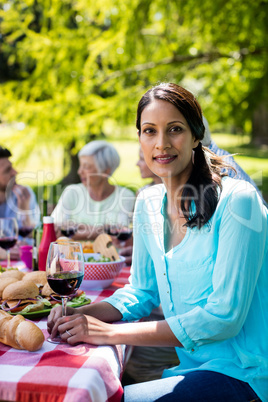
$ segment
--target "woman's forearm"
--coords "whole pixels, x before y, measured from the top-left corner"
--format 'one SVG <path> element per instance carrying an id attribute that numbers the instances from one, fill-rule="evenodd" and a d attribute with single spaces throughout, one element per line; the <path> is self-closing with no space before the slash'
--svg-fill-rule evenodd
<path id="1" fill-rule="evenodd" d="M 140 322 L 131 323 L 113 324 L 111 329 L 108 333 L 108 337 L 111 344 L 124 344 L 136 346 L 159 346 L 178 347 L 182 347 L 182 345 L 171 330 L 168 324 L 165 320 L 160 321 Z"/>
<path id="2" fill-rule="evenodd" d="M 112 322 L 119 321 L 122 319 L 122 315 L 119 311 L 119 310 L 114 307 L 109 303 L 105 302 L 99 302 L 101 303 L 97 303 L 84 306 L 78 308 L 77 307 L 75 311 L 82 314 L 89 315 L 107 323 Z"/>

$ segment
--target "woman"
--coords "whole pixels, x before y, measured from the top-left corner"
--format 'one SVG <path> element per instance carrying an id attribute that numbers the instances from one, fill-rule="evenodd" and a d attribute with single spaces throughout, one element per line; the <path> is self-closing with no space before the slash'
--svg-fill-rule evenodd
<path id="1" fill-rule="evenodd" d="M 174 84 L 162 84 L 148 91 L 139 102 L 137 114 L 137 126 L 140 143 L 148 166 L 164 183 L 145 190 L 139 195 L 135 206 L 134 243 L 131 283 L 101 303 L 78 309 L 68 309 L 69 317 L 61 317 L 60 308 L 53 309 L 48 320 L 48 328 L 54 337 L 58 330 L 64 340 L 71 344 L 83 341 L 95 344 L 114 344 L 123 343 L 131 345 L 175 346 L 181 365 L 165 371 L 162 379 L 125 387 L 125 401 L 245 401 L 260 400 L 267 401 L 268 357 L 267 285 L 268 281 L 267 228 L 267 212 L 254 188 L 245 182 L 221 176 L 222 161 L 207 150 L 205 155 L 201 142 L 204 134 L 201 109 L 192 93 Z M 109 322 L 120 320 L 137 320 L 147 315 L 161 302 L 165 320 L 154 322 L 137 322 L 118 325 Z"/>
<path id="2" fill-rule="evenodd" d="M 111 176 L 118 167 L 120 163 L 120 158 L 114 146 L 105 141 L 92 141 L 84 146 L 79 153 L 79 166 L 78 173 L 81 180 L 81 184 L 70 185 L 64 191 L 57 205 L 52 214 L 55 222 L 59 227 L 67 222 L 71 226 L 74 224 L 78 225 L 78 231 L 73 239 L 95 239 L 96 236 L 103 231 L 103 225 L 110 222 L 126 224 L 129 214 L 132 214 L 134 208 L 135 196 L 133 192 L 127 188 L 116 185 L 111 182 Z"/>

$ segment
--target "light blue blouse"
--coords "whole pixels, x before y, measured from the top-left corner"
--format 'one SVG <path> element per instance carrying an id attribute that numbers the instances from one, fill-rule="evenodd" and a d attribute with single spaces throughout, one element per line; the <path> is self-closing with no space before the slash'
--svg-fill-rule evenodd
<path id="1" fill-rule="evenodd" d="M 264 401 L 268 401 L 268 226 L 267 210 L 253 186 L 247 182 L 225 177 L 223 181 L 223 189 L 215 212 L 209 222 L 200 229 L 188 229 L 182 242 L 166 253 L 164 248 L 163 229 L 165 216 L 166 192 L 164 185 L 153 186 L 140 193 L 136 203 L 134 222 L 134 245 L 130 284 L 119 290 L 106 300 L 121 312 L 124 320 L 136 320 L 149 315 L 152 309 L 161 303 L 166 320 L 174 334 L 182 344 L 184 348 L 176 348 L 181 365 L 164 371 L 164 376 L 181 375 L 190 370 L 212 370 L 248 382 L 260 398 Z"/>

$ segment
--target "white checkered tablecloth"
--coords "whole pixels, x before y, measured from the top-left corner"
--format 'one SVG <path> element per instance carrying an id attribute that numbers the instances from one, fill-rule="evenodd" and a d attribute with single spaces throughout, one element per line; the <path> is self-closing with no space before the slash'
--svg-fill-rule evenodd
<path id="1" fill-rule="evenodd" d="M 31 402 L 102 402 L 109 401 L 113 402 L 120 401 L 123 393 L 120 379 L 122 375 L 127 354 L 127 349 L 126 345 L 106 346 L 95 346 L 83 343 L 79 345 L 73 346 L 66 344 L 62 345 L 52 344 L 45 341 L 41 349 L 36 352 L 32 352 L 17 350 L 0 343 L 0 400 L 10 401 Z M 119 276 L 108 289 L 86 292 L 93 302 L 97 302 L 111 295 L 114 291 L 128 282 L 129 268 L 123 268 Z M 47 339 L 48 335 L 46 328 L 47 317 L 34 321 L 43 332 Z"/>

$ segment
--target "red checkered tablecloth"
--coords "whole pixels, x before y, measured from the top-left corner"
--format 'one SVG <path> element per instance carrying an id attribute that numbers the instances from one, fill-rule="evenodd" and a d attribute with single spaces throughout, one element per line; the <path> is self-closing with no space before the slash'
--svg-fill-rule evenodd
<path id="1" fill-rule="evenodd" d="M 124 345 L 108 346 L 95 346 L 88 344 L 83 344 L 72 346 L 67 344 L 61 345 L 53 344 L 45 341 L 41 349 L 36 352 L 32 352 L 17 350 L 0 343 L 0 400 L 10 401 L 31 402 L 91 402 L 120 401 L 123 393 L 120 380 L 128 354 L 128 347 Z M 98 302 L 111 295 L 117 289 L 128 283 L 129 268 L 122 268 L 120 274 L 109 288 L 101 290 L 86 291 L 92 302 Z M 48 335 L 46 328 L 47 317 L 35 321 L 47 339 Z"/>

